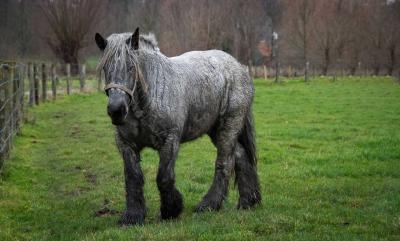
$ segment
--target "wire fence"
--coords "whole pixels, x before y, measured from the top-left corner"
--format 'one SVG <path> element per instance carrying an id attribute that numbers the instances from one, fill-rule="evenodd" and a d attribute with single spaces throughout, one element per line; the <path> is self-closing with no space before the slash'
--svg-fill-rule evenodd
<path id="1" fill-rule="evenodd" d="M 314 65 L 311 63 L 307 63 L 306 66 L 298 67 L 288 65 L 282 66 L 278 63 L 279 64 L 269 65 L 247 66 L 252 77 L 254 78 L 275 79 L 276 82 L 279 77 L 293 78 L 297 78 L 299 77 L 307 79 L 316 77 L 321 76 L 325 76 L 330 77 L 334 79 L 341 76 L 357 76 L 362 77 L 375 76 L 376 74 L 373 69 L 363 68 L 359 67 L 355 69 L 349 69 L 336 67 L 325 71 L 318 66 L 320 65 Z M 396 68 L 398 69 L 393 70 L 392 76 L 400 83 L 400 68 Z M 379 75 L 388 75 L 388 73 L 380 71 Z"/>
<path id="2" fill-rule="evenodd" d="M 11 150 L 14 136 L 20 134 L 23 119 L 29 107 L 35 106 L 45 102 L 57 100 L 57 96 L 80 92 L 93 92 L 101 89 L 102 85 L 102 77 L 95 75 L 87 76 L 86 65 L 70 64 L 36 63 L 26 63 L 10 61 L 0 61 L 0 171 L 5 160 L 9 158 L 10 150 Z M 90 72 L 95 74 L 95 71 Z"/>
<path id="3" fill-rule="evenodd" d="M 12 144 L 14 135 L 20 132 L 20 128 L 23 114 L 24 104 L 24 77 L 25 65 L 14 62 L 0 62 L 0 133 L 0 168 L 4 161 L 8 157 Z"/>

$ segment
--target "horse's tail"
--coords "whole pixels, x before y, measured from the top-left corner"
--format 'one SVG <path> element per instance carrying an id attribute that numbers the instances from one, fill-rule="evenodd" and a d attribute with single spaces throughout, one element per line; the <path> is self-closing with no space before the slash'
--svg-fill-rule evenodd
<path id="1" fill-rule="evenodd" d="M 245 118 L 245 122 L 240 134 L 238 138 L 239 143 L 243 146 L 248 157 L 247 159 L 254 168 L 257 165 L 256 148 L 256 146 L 254 132 L 253 119 L 252 115 L 251 110 L 250 110 Z"/>
<path id="2" fill-rule="evenodd" d="M 238 208 L 246 209 L 251 207 L 258 203 L 260 203 L 262 198 L 261 197 L 260 186 L 257 173 L 256 167 L 257 163 L 256 152 L 256 148 L 254 135 L 254 131 L 252 115 L 250 110 L 246 117 L 244 125 L 238 139 L 239 142 L 243 148 L 239 151 L 236 151 L 235 164 L 235 183 L 238 187 L 240 198 L 239 196 Z M 243 158 L 243 155 L 245 151 L 247 158 Z"/>

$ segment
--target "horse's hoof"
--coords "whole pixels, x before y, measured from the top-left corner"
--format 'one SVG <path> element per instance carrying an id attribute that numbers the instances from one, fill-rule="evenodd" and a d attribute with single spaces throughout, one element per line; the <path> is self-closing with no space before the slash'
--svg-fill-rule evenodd
<path id="1" fill-rule="evenodd" d="M 245 198 L 240 197 L 237 205 L 237 209 L 249 209 L 256 205 L 257 204 L 261 203 L 261 195 L 257 194 L 259 195 L 256 195 Z"/>
<path id="2" fill-rule="evenodd" d="M 203 199 L 203 201 L 199 203 L 196 207 L 194 211 L 197 213 L 209 211 L 218 211 L 221 207 L 221 205 L 219 203 L 210 201 L 204 201 Z"/>
<path id="3" fill-rule="evenodd" d="M 177 218 L 183 210 L 183 202 L 182 195 L 176 190 L 174 190 L 167 194 L 167 195 L 163 196 L 160 210 L 161 212 L 161 218 L 164 220 Z"/>
<path id="4" fill-rule="evenodd" d="M 144 224 L 145 216 L 143 213 L 137 212 L 131 212 L 125 211 L 121 216 L 118 222 L 119 225 L 122 226 L 143 225 Z"/>

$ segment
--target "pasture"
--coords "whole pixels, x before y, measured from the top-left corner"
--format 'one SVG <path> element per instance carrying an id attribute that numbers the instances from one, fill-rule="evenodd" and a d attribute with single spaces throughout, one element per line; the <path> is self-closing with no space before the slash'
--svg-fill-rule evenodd
<path id="1" fill-rule="evenodd" d="M 258 151 L 258 167 L 263 197 L 262 205 L 250 211 L 239 211 L 235 209 L 238 196 L 232 181 L 229 197 L 221 211 L 201 214 L 193 214 L 194 207 L 206 192 L 211 183 L 214 170 L 215 149 L 207 137 L 182 145 L 176 165 L 177 186 L 184 196 L 185 209 L 180 218 L 174 221 L 161 221 L 159 217 L 159 196 L 155 181 L 158 162 L 158 156 L 154 151 L 146 149 L 142 155 L 142 166 L 146 181 L 145 194 L 148 211 L 145 225 L 125 228 L 117 226 L 116 222 L 125 205 L 123 173 L 123 164 L 115 146 L 112 126 L 106 111 L 106 97 L 103 93 L 89 94 L 76 94 L 29 109 L 21 135 L 16 138 L 11 158 L 6 162 L 0 181 L 0 240 L 400 240 L 400 86 L 391 79 L 382 77 L 371 78 L 347 77 L 334 82 L 324 78 L 314 79 L 309 83 L 293 80 L 277 84 L 267 83 L 263 80 L 255 80 L 256 94 L 253 107 Z"/>

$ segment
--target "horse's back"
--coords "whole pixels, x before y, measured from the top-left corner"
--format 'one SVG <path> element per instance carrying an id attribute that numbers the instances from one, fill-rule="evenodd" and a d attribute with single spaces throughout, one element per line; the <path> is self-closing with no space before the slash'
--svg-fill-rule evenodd
<path id="1" fill-rule="evenodd" d="M 252 84 L 247 68 L 244 68 L 232 55 L 220 50 L 208 50 L 204 51 L 191 51 L 175 57 L 171 57 L 170 60 L 176 64 L 186 75 L 186 81 L 194 80 L 197 82 L 202 82 L 206 85 L 208 81 L 212 81 L 215 84 L 220 84 L 225 85 L 229 82 L 235 82 L 232 84 L 237 84 L 243 86 L 252 86 Z"/>
<path id="2" fill-rule="evenodd" d="M 184 98 L 187 102 L 187 114 L 183 137 L 183 141 L 193 139 L 209 131 L 221 116 L 225 115 L 225 113 L 234 114 L 234 112 L 241 113 L 250 106 L 253 93 L 253 89 L 250 77 L 247 70 L 232 56 L 222 51 L 216 50 L 209 50 L 207 51 L 193 51 L 185 53 L 179 56 L 170 58 L 177 66 L 179 70 L 179 80 L 185 88 L 185 96 Z"/>
<path id="3" fill-rule="evenodd" d="M 241 65 L 234 57 L 227 53 L 223 51 L 219 50 L 206 50 L 204 51 L 192 51 L 184 53 L 181 55 L 169 58 L 171 61 L 181 63 L 185 63 L 185 64 L 198 66 L 202 64 L 208 65 L 208 67 L 212 67 L 216 70 L 222 70 L 218 68 L 226 69 L 226 67 L 230 67 L 230 71 L 237 71 L 244 72 L 246 71 Z"/>

